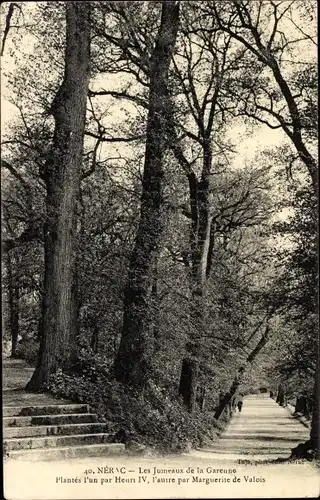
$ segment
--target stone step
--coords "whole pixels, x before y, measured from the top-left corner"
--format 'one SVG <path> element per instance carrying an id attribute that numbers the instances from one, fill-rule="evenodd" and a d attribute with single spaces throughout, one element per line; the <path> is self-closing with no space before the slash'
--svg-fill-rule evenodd
<path id="1" fill-rule="evenodd" d="M 88 423 L 92 423 L 97 422 L 97 415 L 89 413 L 82 413 L 78 414 L 74 413 L 72 414 L 52 415 L 30 416 L 23 416 L 3 417 L 3 423 L 4 427 L 20 427 L 42 425 L 54 425 L 67 424 Z"/>
<path id="2" fill-rule="evenodd" d="M 94 444 L 100 444 L 111 443 L 113 438 L 112 434 L 100 433 L 94 434 L 85 434 L 66 436 L 33 437 L 5 439 L 4 444 L 4 452 L 6 453 L 12 451 L 33 449 L 52 448 L 59 448 L 67 446 L 76 446 Z"/>
<path id="3" fill-rule="evenodd" d="M 73 414 L 88 413 L 89 411 L 88 405 L 84 404 L 59 404 L 55 405 L 45 405 L 23 406 L 3 406 L 3 417 L 20 416 L 33 416 L 65 414 Z"/>
<path id="4" fill-rule="evenodd" d="M 78 458 L 101 457 L 120 455 L 125 455 L 125 445 L 118 443 L 112 443 L 110 444 L 96 444 L 67 447 L 69 446 L 44 449 L 33 449 L 10 451 L 6 454 L 6 458 L 13 459 L 36 461 L 36 460 L 43 461 L 59 460 L 64 459 Z"/>
<path id="5" fill-rule="evenodd" d="M 103 423 L 84 423 L 80 424 L 49 425 L 30 426 L 24 427 L 4 427 L 4 438 L 9 439 L 9 438 L 30 437 L 35 437 L 57 435 L 69 435 L 82 434 L 103 433 L 107 431 L 107 425 Z"/>

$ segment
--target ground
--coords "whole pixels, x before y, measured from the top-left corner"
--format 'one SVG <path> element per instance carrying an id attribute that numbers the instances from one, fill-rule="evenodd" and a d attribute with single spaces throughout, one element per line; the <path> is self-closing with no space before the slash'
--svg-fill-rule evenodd
<path id="1" fill-rule="evenodd" d="M 288 462 L 286 458 L 297 443 L 308 438 L 309 430 L 293 417 L 286 408 L 279 407 L 273 400 L 265 396 L 249 396 L 244 399 L 244 405 L 241 413 L 237 412 L 220 440 L 210 447 L 193 450 L 188 454 L 165 456 L 132 456 L 82 459 L 37 463 L 11 460 L 5 463 L 4 477 L 5 483 L 5 496 L 7 500 L 81 499 L 170 498 L 268 498 L 319 497 L 319 469 L 317 465 L 302 461 Z M 23 364 L 6 362 L 3 371 L 4 395 L 5 404 L 35 403 L 42 402 L 50 396 L 24 394 L 23 387 L 33 371 Z"/>
<path id="2" fill-rule="evenodd" d="M 6 406 L 18 406 L 24 404 L 25 406 L 40 404 L 38 405 L 63 403 L 65 401 L 61 399 L 58 400 L 47 394 L 33 394 L 27 393 L 24 389 L 27 383 L 30 379 L 35 369 L 27 365 L 27 363 L 19 359 L 12 359 L 8 358 L 2 360 L 2 380 L 3 378 L 2 388 L 3 404 Z"/>

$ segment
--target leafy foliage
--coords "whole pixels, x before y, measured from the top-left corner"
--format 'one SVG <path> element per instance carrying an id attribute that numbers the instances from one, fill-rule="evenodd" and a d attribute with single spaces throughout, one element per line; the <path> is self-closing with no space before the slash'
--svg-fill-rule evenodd
<path id="1" fill-rule="evenodd" d="M 270 340 L 244 379 L 241 391 L 248 392 L 285 382 L 288 397 L 311 393 L 315 367 L 317 289 L 316 240 L 317 217 L 314 191 L 317 81 L 313 53 L 314 12 L 310 2 L 252 2 L 231 0 L 227 2 L 181 2 L 179 33 L 168 75 L 168 105 L 165 112 L 167 138 L 164 142 L 162 235 L 157 257 L 152 263 L 146 295 L 151 318 L 143 333 L 150 348 L 151 374 L 144 390 L 139 394 L 114 380 L 111 370 L 119 348 L 123 323 L 123 296 L 140 216 L 147 115 L 149 110 L 150 61 L 160 21 L 160 2 L 92 2 L 91 74 L 88 97 L 81 184 L 77 214 L 77 267 L 76 280 L 78 317 L 77 362 L 69 371 L 57 370 L 48 389 L 56 395 L 92 405 L 113 429 L 122 427 L 145 442 L 174 451 L 215 438 L 222 425 L 211 418 L 223 394 L 227 393 L 237 372 L 258 343 L 266 314 L 272 311 Z M 15 9 L 13 24 L 6 36 L 4 56 L 8 50 L 14 64 L 3 72 L 7 81 L 6 97 L 18 109 L 3 136 L 3 175 L 4 263 L 3 276 L 5 339 L 13 335 L 9 291 L 18 287 L 19 355 L 35 365 L 39 346 L 39 323 L 43 294 L 43 225 L 45 221 L 45 189 L 43 171 L 53 137 L 53 120 L 49 117 L 50 106 L 63 76 L 65 15 L 63 2 L 25 3 Z M 182 360 L 188 355 L 191 342 L 198 343 L 199 379 L 194 415 L 188 413 L 179 398 L 178 389 Z M 257 155 L 240 156 L 242 143 L 251 135 L 254 139 L 248 146 L 259 150 Z M 277 130 L 269 150 L 264 152 L 264 132 Z M 205 277 L 200 284 L 196 258 L 201 255 Z M 274 223 L 282 207 L 288 211 L 284 221 Z M 201 300 L 195 315 L 194 299 L 201 287 Z M 223 424 L 229 418 L 227 410 L 222 417 Z M 11 257 L 11 274 L 6 256 Z"/>
<path id="2" fill-rule="evenodd" d="M 198 446 L 216 438 L 223 428 L 224 423 L 214 421 L 211 412 L 197 412 L 195 416 L 191 416 L 182 403 L 174 394 L 168 393 L 167 389 L 150 381 L 143 394 L 137 391 L 128 390 L 123 384 L 114 381 L 109 374 L 109 368 L 104 359 L 87 350 L 82 350 L 77 367 L 70 374 L 59 371 L 54 375 L 49 386 L 51 393 L 59 397 L 64 397 L 76 402 L 90 404 L 98 413 L 100 418 L 110 426 L 110 431 L 116 432 L 120 428 L 125 430 L 126 434 L 150 446 L 154 446 L 161 451 L 171 452 L 187 450 L 189 446 Z"/>

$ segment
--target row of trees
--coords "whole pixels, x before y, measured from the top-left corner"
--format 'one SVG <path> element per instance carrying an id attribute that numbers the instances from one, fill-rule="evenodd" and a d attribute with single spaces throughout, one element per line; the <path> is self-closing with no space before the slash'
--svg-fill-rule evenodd
<path id="1" fill-rule="evenodd" d="M 314 154 L 316 73 L 312 56 L 297 61 L 293 51 L 313 47 L 314 39 L 305 27 L 305 19 L 313 15 L 310 2 L 253 2 L 235 0 L 223 2 L 47 2 L 33 5 L 7 4 L 2 52 L 11 44 L 16 63 L 12 75 L 8 75 L 11 98 L 20 113 L 3 142 L 6 151 L 2 165 L 5 170 L 4 208 L 5 290 L 8 296 L 7 322 L 12 333 L 13 355 L 17 350 L 18 331 L 30 332 L 40 343 L 37 367 L 27 387 L 31 391 L 43 390 L 58 369 L 76 370 L 81 346 L 87 346 L 108 360 L 109 372 L 120 383 L 145 395 L 150 381 L 178 391 L 191 415 L 206 400 L 214 406 L 217 420 L 241 384 L 246 371 L 269 341 L 276 345 L 285 329 L 280 318 L 290 319 L 297 344 L 314 346 L 315 303 L 309 303 L 308 315 L 296 320 L 294 302 L 301 300 L 301 282 L 309 295 L 316 280 L 314 264 L 311 279 L 307 271 L 316 251 L 306 243 L 314 229 L 307 217 L 314 217 L 317 168 Z M 283 142 L 273 154 L 261 153 L 251 162 L 239 164 L 236 151 L 238 139 L 231 136 L 234 129 L 244 123 L 255 134 L 258 126 L 277 130 Z M 293 186 L 295 217 L 284 227 L 274 227 L 274 218 L 284 202 L 283 183 Z M 272 249 L 278 230 L 294 235 L 287 262 L 278 263 Z M 19 35 L 28 38 L 33 49 L 20 61 Z M 285 167 L 289 175 L 297 176 L 305 188 L 298 192 L 281 171 Z M 305 320 L 311 329 L 305 335 Z"/>

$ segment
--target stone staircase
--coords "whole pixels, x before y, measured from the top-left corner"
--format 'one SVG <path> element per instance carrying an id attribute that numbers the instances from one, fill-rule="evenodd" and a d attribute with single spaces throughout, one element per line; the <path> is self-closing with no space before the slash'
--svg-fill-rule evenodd
<path id="1" fill-rule="evenodd" d="M 52 404 L 48 405 L 18 406 L 3 406 L 4 444 L 4 457 L 12 459 L 35 460 L 52 460 L 87 457 L 116 455 L 123 454 L 125 450 L 125 445 L 120 443 L 112 443 L 114 435 L 107 432 L 107 424 L 99 422 L 96 414 L 90 412 L 89 407 L 84 404 Z"/>

